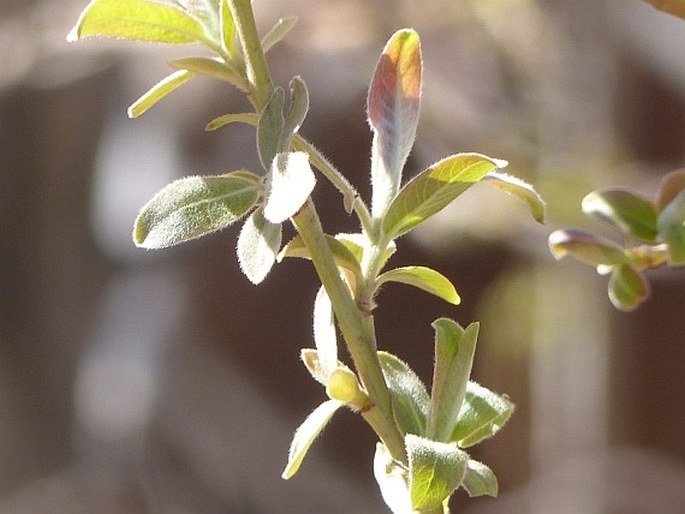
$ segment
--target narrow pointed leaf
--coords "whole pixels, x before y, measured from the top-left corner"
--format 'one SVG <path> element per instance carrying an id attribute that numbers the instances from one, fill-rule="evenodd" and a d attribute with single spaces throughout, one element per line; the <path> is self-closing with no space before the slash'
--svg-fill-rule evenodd
<path id="1" fill-rule="evenodd" d="M 196 75 L 196 74 L 187 70 L 180 70 L 171 74 L 163 79 L 155 85 L 131 105 L 127 110 L 129 118 L 136 118 L 140 116 L 157 103 L 163 99 L 169 94 L 177 89 Z"/>
<path id="2" fill-rule="evenodd" d="M 307 200 L 314 188 L 316 180 L 313 172 L 310 166 L 307 154 L 300 152 L 281 153 L 274 159 L 271 173 L 267 176 L 266 185 L 266 202 L 264 210 L 265 217 L 273 223 L 281 223 L 298 212 Z"/>
<path id="3" fill-rule="evenodd" d="M 287 464 L 282 474 L 282 478 L 287 479 L 291 478 L 298 470 L 307 452 L 316 438 L 322 431 L 328 423 L 334 414 L 343 404 L 336 400 L 328 400 L 317 407 L 305 420 L 300 426 L 295 433 L 290 447 Z"/>
<path id="4" fill-rule="evenodd" d="M 175 181 L 161 190 L 143 207 L 134 224 L 133 240 L 137 246 L 148 249 L 163 248 L 191 240 L 224 228 L 246 215 L 255 205 L 261 193 L 261 186 L 257 177 L 250 173 L 238 172 L 220 176 L 200 176 L 188 177 Z"/>
<path id="5" fill-rule="evenodd" d="M 445 318 L 441 318 L 432 323 L 435 330 L 435 365 L 431 395 L 430 410 L 427 433 L 428 437 L 437 441 L 449 441 L 463 403 L 472 367 L 479 327 L 478 323 L 473 323 L 465 330 L 453 320 Z"/>
<path id="6" fill-rule="evenodd" d="M 205 128 L 206 131 L 214 131 L 228 124 L 235 123 L 242 123 L 257 126 L 259 118 L 257 114 L 253 113 L 236 113 L 234 114 L 228 114 L 217 117 L 207 124 Z"/>
<path id="7" fill-rule="evenodd" d="M 449 497 L 461 483 L 465 475 L 469 456 L 452 443 L 441 443 L 410 434 L 404 438 L 409 462 L 409 474 L 410 492 L 412 507 L 416 510 L 421 511 L 433 509 L 440 507 L 445 499 Z"/>
<path id="8" fill-rule="evenodd" d="M 420 379 L 407 364 L 394 355 L 380 350 L 378 356 L 391 396 L 396 419 L 403 432 L 420 435 L 425 433 L 427 415 L 430 401 L 424 385 Z"/>
<path id="9" fill-rule="evenodd" d="M 382 217 L 388 206 L 399 190 L 403 168 L 413 145 L 418 121 L 420 102 L 422 71 L 420 40 L 418 34 L 410 29 L 404 29 L 395 33 L 387 42 L 376 68 L 368 94 L 368 116 L 369 122 L 374 131 L 372 150 L 372 182 L 373 188 L 372 209 L 375 217 Z"/>
<path id="10" fill-rule="evenodd" d="M 659 216 L 657 224 L 659 232 L 659 236 L 668 246 L 668 263 L 672 266 L 680 266 L 685 265 L 685 189 L 674 196 L 672 200 L 664 207 Z"/>
<path id="11" fill-rule="evenodd" d="M 283 89 L 279 87 L 274 90 L 274 92 L 261 113 L 257 127 L 257 139 L 259 156 L 263 167 L 268 173 L 271 169 L 275 158 L 279 151 L 280 137 L 283 125 L 283 111 L 285 100 L 285 93 Z"/>
<path id="12" fill-rule="evenodd" d="M 624 249 L 612 242 L 606 239 L 584 231 L 568 229 L 566 230 L 558 230 L 552 233 L 548 238 L 549 247 L 551 252 L 557 260 L 569 255 L 578 260 L 592 266 L 607 265 L 613 265 L 622 263 L 626 263 L 630 260 L 625 254 Z"/>
<path id="13" fill-rule="evenodd" d="M 221 4 L 220 8 L 221 26 L 221 38 L 223 47 L 228 54 L 232 59 L 236 59 L 238 57 L 238 53 L 236 43 L 236 35 L 237 35 L 235 23 L 233 16 L 228 4 L 228 0 L 220 0 Z"/>
<path id="14" fill-rule="evenodd" d="M 285 117 L 281 135 L 281 148 L 289 148 L 293 136 L 297 133 L 305 118 L 309 108 L 309 95 L 307 87 L 303 80 L 299 77 L 296 77 L 291 80 L 290 86 L 291 94 L 291 105 L 287 115 Z"/>
<path id="15" fill-rule="evenodd" d="M 606 189 L 589 193 L 582 201 L 582 209 L 585 214 L 593 216 L 614 226 L 627 235 L 633 236 L 648 241 L 655 241 L 657 234 L 656 220 L 657 216 L 654 205 L 647 200 L 629 191 L 621 189 Z"/>
<path id="16" fill-rule="evenodd" d="M 462 449 L 476 444 L 484 439 L 492 436 L 508 421 L 514 410 L 514 404 L 505 396 L 499 395 L 470 380 L 466 390 L 465 398 L 458 415 L 450 440 L 457 442 Z"/>
<path id="17" fill-rule="evenodd" d="M 262 208 L 257 208 L 246 221 L 240 233 L 237 244 L 237 254 L 240 267 L 244 275 L 254 284 L 258 284 L 263 281 L 275 263 L 275 258 L 280 249 L 282 229 L 281 224 L 274 224 L 265 219 Z"/>
<path id="18" fill-rule="evenodd" d="M 461 485 L 467 492 L 470 497 L 474 497 L 486 495 L 494 497 L 498 496 L 498 481 L 493 471 L 487 465 L 469 458 L 466 468 L 466 472 Z"/>
<path id="19" fill-rule="evenodd" d="M 534 219 L 540 223 L 544 223 L 546 207 L 544 201 L 531 185 L 522 180 L 517 177 L 501 172 L 492 172 L 484 177 L 485 182 L 497 188 L 502 190 L 508 194 L 517 198 L 527 204 Z"/>
<path id="20" fill-rule="evenodd" d="M 261 44 L 262 48 L 265 53 L 284 38 L 296 24 L 298 18 L 294 16 L 279 19 L 276 23 L 267 33 L 262 39 Z"/>
<path id="21" fill-rule="evenodd" d="M 332 253 L 337 266 L 349 270 L 357 277 L 361 277 L 361 273 L 360 260 L 343 241 L 326 234 L 325 238 Z M 311 259 L 311 255 L 300 236 L 298 235 L 289 242 L 282 250 L 276 258 L 280 261 L 287 257 L 296 257 L 300 258 Z"/>
<path id="22" fill-rule="evenodd" d="M 475 183 L 479 181 L 495 169 L 506 166 L 506 162 L 493 159 L 480 154 L 466 153 L 453 155 L 438 162 L 418 175 L 406 184 L 392 203 L 382 223 L 382 228 L 389 237 L 394 239 L 408 232 L 421 222 L 440 211 Z"/>
<path id="23" fill-rule="evenodd" d="M 211 45 L 200 23 L 183 11 L 169 4 L 146 0 L 92 0 L 82 12 L 76 24 L 67 37 L 67 41 L 75 41 L 86 37 L 101 36 L 141 41 L 175 44 L 185 44 L 201 42 Z"/>
<path id="24" fill-rule="evenodd" d="M 430 268 L 421 266 L 409 266 L 394 269 L 381 274 L 377 279 L 377 288 L 387 282 L 398 282 L 414 286 L 435 295 L 452 304 L 456 305 L 460 303 L 460 298 L 456 290 L 450 281 L 445 276 Z"/>
<path id="25" fill-rule="evenodd" d="M 249 91 L 249 86 L 245 79 L 229 64 L 225 62 L 220 58 L 214 58 L 198 56 L 178 59 L 169 61 L 168 64 L 173 67 L 180 70 L 185 70 L 226 81 L 234 85 L 243 91 Z"/>
<path id="26" fill-rule="evenodd" d="M 324 371 L 329 376 L 337 366 L 338 362 L 338 357 L 337 340 L 334 315 L 332 305 L 323 285 L 318 290 L 314 303 L 313 322 L 314 338 L 319 360 Z"/>
<path id="27" fill-rule="evenodd" d="M 632 267 L 626 264 L 622 264 L 614 267 L 609 278 L 608 293 L 611 303 L 618 309 L 626 311 L 630 311 L 636 308 L 648 297 L 650 292 L 648 283 L 643 275 Z"/>
<path id="28" fill-rule="evenodd" d="M 393 514 L 416 514 L 411 504 L 411 499 L 409 489 L 407 470 L 393 459 L 386 447 L 380 442 L 376 444 L 376 449 L 373 462 L 374 476 L 379 486 L 383 499 Z"/>

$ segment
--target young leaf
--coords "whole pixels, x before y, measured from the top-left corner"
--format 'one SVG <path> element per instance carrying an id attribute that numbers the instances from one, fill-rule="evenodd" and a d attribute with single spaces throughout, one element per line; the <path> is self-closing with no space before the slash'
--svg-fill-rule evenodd
<path id="1" fill-rule="evenodd" d="M 205 131 L 214 131 L 228 124 L 235 123 L 242 123 L 255 126 L 258 124 L 259 118 L 257 114 L 253 113 L 235 113 L 233 114 L 228 114 L 217 117 L 208 123 L 205 127 Z"/>
<path id="2" fill-rule="evenodd" d="M 227 54 L 233 59 L 238 58 L 238 53 L 236 43 L 236 28 L 233 16 L 228 4 L 228 0 L 220 0 L 221 36 L 222 45 Z"/>
<path id="3" fill-rule="evenodd" d="M 390 206 L 382 224 L 382 228 L 387 236 L 392 239 L 396 238 L 412 230 L 415 226 L 444 208 L 472 185 L 480 180 L 495 169 L 506 166 L 506 162 L 489 158 L 483 155 L 470 153 L 452 155 L 440 161 L 418 175 L 405 185 Z"/>
<path id="4" fill-rule="evenodd" d="M 593 216 L 614 226 L 626 234 L 648 241 L 655 241 L 657 234 L 657 215 L 654 205 L 645 199 L 626 190 L 618 189 L 605 189 L 590 193 L 582 200 L 582 210 L 585 214 Z"/>
<path id="5" fill-rule="evenodd" d="M 289 148 L 293 136 L 297 133 L 305 118 L 309 108 L 309 95 L 307 87 L 303 80 L 299 77 L 295 77 L 290 81 L 291 99 L 291 106 L 285 118 L 280 139 L 280 148 Z"/>
<path id="6" fill-rule="evenodd" d="M 136 118 L 140 116 L 157 103 L 195 76 L 196 74 L 187 70 L 179 70 L 166 77 L 159 82 L 132 104 L 127 110 L 129 118 Z"/>
<path id="7" fill-rule="evenodd" d="M 460 298 L 451 282 L 445 276 L 430 268 L 421 266 L 410 266 L 393 269 L 382 274 L 377 278 L 377 288 L 387 282 L 398 282 L 414 286 L 435 295 L 452 304 L 456 305 L 460 303 Z"/>
<path id="8" fill-rule="evenodd" d="M 175 44 L 205 43 L 211 46 L 212 42 L 208 40 L 202 27 L 193 17 L 169 4 L 148 0 L 92 0 L 82 12 L 76 24 L 67 37 L 68 41 L 73 42 L 85 37 L 102 36 L 141 41 Z"/>
<path id="9" fill-rule="evenodd" d="M 667 174 L 663 179 L 660 185 L 659 190 L 656 196 L 655 204 L 656 208 L 659 213 L 680 193 L 685 190 L 685 169 L 678 169 Z"/>
<path id="10" fill-rule="evenodd" d="M 314 410 L 309 415 L 296 431 L 290 446 L 287 464 L 282 474 L 282 478 L 287 479 L 291 478 L 298 470 L 307 452 L 316 438 L 322 431 L 328 423 L 333 415 L 344 403 L 334 400 L 327 400 Z"/>
<path id="11" fill-rule="evenodd" d="M 508 421 L 514 410 L 514 404 L 505 396 L 501 396 L 470 380 L 466 390 L 465 398 L 458 415 L 450 440 L 456 442 L 462 448 L 473 446 L 484 439 L 492 436 Z"/>
<path id="12" fill-rule="evenodd" d="M 309 348 L 301 349 L 301 359 L 313 378 L 325 387 L 328 381 L 329 373 L 325 371 L 319 358 L 317 350 Z"/>
<path id="13" fill-rule="evenodd" d="M 420 42 L 418 34 L 410 29 L 404 29 L 395 33 L 386 44 L 376 68 L 368 94 L 368 120 L 374 132 L 372 151 L 372 183 L 373 187 L 372 210 L 376 218 L 382 217 L 393 198 L 397 195 L 401 181 L 402 171 L 414 142 L 418 121 L 421 89 L 422 69 Z"/>
<path id="14" fill-rule="evenodd" d="M 466 472 L 461 485 L 467 492 L 470 497 L 474 497 L 486 495 L 494 497 L 498 496 L 498 482 L 496 476 L 490 468 L 481 462 L 469 459 L 466 468 Z"/>
<path id="15" fill-rule="evenodd" d="M 297 21 L 297 17 L 295 16 L 288 17 L 279 19 L 276 23 L 262 39 L 261 44 L 264 53 L 268 52 L 271 48 L 285 37 L 295 25 Z"/>
<path id="16" fill-rule="evenodd" d="M 265 217 L 273 223 L 280 223 L 297 213 L 307 200 L 315 185 L 316 180 L 309 163 L 307 154 L 300 152 L 290 152 L 277 155 L 273 162 L 271 173 L 267 175 L 265 186 L 266 190 L 266 201 L 264 211 Z"/>
<path id="17" fill-rule="evenodd" d="M 357 277 L 361 277 L 361 271 L 360 262 L 357 257 L 345 243 L 327 234 L 326 233 L 325 238 L 332 253 L 337 266 L 351 271 Z M 299 235 L 288 242 L 277 257 L 278 262 L 287 257 L 295 257 L 311 259 L 310 252 Z"/>
<path id="18" fill-rule="evenodd" d="M 392 399 L 396 419 L 403 432 L 420 435 L 425 433 L 427 415 L 430 401 L 424 385 L 420 379 L 411 369 L 408 365 L 392 354 L 379 350 L 378 356 Z"/>
<path id="19" fill-rule="evenodd" d="M 220 176 L 196 176 L 180 179 L 168 185 L 155 195 L 141 210 L 135 221 L 133 235 L 136 246 L 148 249 L 162 248 L 185 242 L 224 228 L 246 215 L 256 204 L 262 189 L 258 177 L 246 172 L 235 172 Z"/>
<path id="20" fill-rule="evenodd" d="M 268 172 L 272 169 L 272 165 L 276 156 L 279 151 L 279 146 L 283 123 L 283 109 L 285 101 L 285 93 L 282 88 L 277 87 L 261 113 L 257 127 L 257 135 L 258 151 L 261 163 L 264 169 Z"/>
<path id="21" fill-rule="evenodd" d="M 548 238 L 549 247 L 551 252 L 557 260 L 569 255 L 580 261 L 592 266 L 607 265 L 612 265 L 629 262 L 629 258 L 625 254 L 623 248 L 608 240 L 583 231 L 570 229 L 566 230 L 558 230 L 552 233 Z"/>
<path id="22" fill-rule="evenodd" d="M 413 508 L 418 511 L 429 510 L 441 506 L 444 500 L 450 496 L 461 483 L 465 475 L 469 455 L 458 448 L 456 444 L 437 442 L 407 433 L 405 441 L 409 463 L 409 479 L 411 502 Z"/>
<path id="23" fill-rule="evenodd" d="M 685 188 L 673 198 L 663 209 L 659 215 L 657 223 L 660 239 L 667 243 L 668 247 L 669 265 L 674 266 L 678 266 L 685 265 Z"/>
<path id="24" fill-rule="evenodd" d="M 541 196 L 537 193 L 533 187 L 524 181 L 516 177 L 506 173 L 496 172 L 491 172 L 484 177 L 485 182 L 521 200 L 527 204 L 534 219 L 540 223 L 544 223 L 546 210 L 545 203 Z"/>
<path id="25" fill-rule="evenodd" d="M 609 278 L 608 293 L 611 303 L 618 309 L 626 311 L 633 310 L 649 296 L 649 285 L 644 276 L 628 264 L 622 264 L 614 267 Z"/>
<path id="26" fill-rule="evenodd" d="M 281 244 L 282 228 L 280 224 L 273 224 L 266 220 L 263 214 L 263 209 L 260 207 L 253 212 L 241 229 L 237 244 L 237 254 L 240 267 L 243 273 L 252 283 L 256 285 L 262 282 L 272 267 Z"/>
<path id="27" fill-rule="evenodd" d="M 435 330 L 435 365 L 431 395 L 430 410 L 427 433 L 428 437 L 437 441 L 446 441 L 450 440 L 457 417 L 463 403 L 473 361 L 479 328 L 478 323 L 473 323 L 464 330 L 458 323 L 446 318 L 440 318 L 432 323 Z"/>
<path id="28" fill-rule="evenodd" d="M 414 508 L 412 508 L 406 468 L 402 466 L 394 460 L 385 446 L 379 442 L 376 446 L 373 464 L 374 476 L 379 486 L 384 501 L 391 510 L 393 514 L 415 514 Z"/>
<path id="29" fill-rule="evenodd" d="M 338 364 L 337 345 L 337 340 L 333 310 L 330 299 L 323 286 L 321 286 L 318 291 L 314 302 L 313 323 L 314 339 L 320 364 L 325 374 L 330 375 L 336 368 Z"/>
<path id="30" fill-rule="evenodd" d="M 168 64 L 174 68 L 181 70 L 185 70 L 226 81 L 234 85 L 244 92 L 249 91 L 249 86 L 245 78 L 239 72 L 235 70 L 231 64 L 227 63 L 220 58 L 214 58 L 197 56 L 195 57 L 188 57 L 169 61 Z"/>

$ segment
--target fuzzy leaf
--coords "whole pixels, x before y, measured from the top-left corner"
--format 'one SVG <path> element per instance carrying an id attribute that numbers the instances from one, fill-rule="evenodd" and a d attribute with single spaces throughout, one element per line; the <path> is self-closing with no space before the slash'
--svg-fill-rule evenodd
<path id="1" fill-rule="evenodd" d="M 450 440 L 457 442 L 461 448 L 472 446 L 486 438 L 493 436 L 510 418 L 514 410 L 514 406 L 507 396 L 501 396 L 470 380 L 465 393 L 465 398 L 458 415 Z"/>
<path id="2" fill-rule="evenodd" d="M 490 468 L 481 462 L 469 459 L 466 468 L 466 472 L 461 485 L 467 492 L 470 497 L 474 497 L 486 495 L 494 497 L 498 497 L 498 482 L 496 476 Z"/>
<path id="3" fill-rule="evenodd" d="M 301 359 L 309 372 L 314 379 L 325 386 L 327 383 L 329 374 L 325 371 L 319 358 L 317 350 L 309 348 L 301 349 Z"/>
<path id="4" fill-rule="evenodd" d="M 268 52 L 271 48 L 285 37 L 295 25 L 297 21 L 297 17 L 295 16 L 288 17 L 279 19 L 276 23 L 262 39 L 261 44 L 264 53 Z"/>
<path id="5" fill-rule="evenodd" d="M 282 228 L 280 224 L 272 224 L 264 217 L 262 208 L 257 208 L 246 221 L 240 233 L 237 244 L 237 254 L 240 267 L 244 275 L 255 285 L 263 281 L 275 262 L 275 258 L 280 248 L 282 233 Z"/>
<path id="6" fill-rule="evenodd" d="M 188 57 L 169 61 L 168 64 L 173 67 L 180 70 L 185 70 L 226 81 L 234 85 L 243 91 L 249 91 L 249 86 L 245 79 L 229 64 L 225 62 L 220 58 L 214 58 L 199 56 L 194 57 Z"/>
<path id="7" fill-rule="evenodd" d="M 473 362 L 479 328 L 478 323 L 471 323 L 465 331 L 456 321 L 445 318 L 440 318 L 432 323 L 435 330 L 435 365 L 432 388 L 427 434 L 432 439 L 438 441 L 449 441 L 464 400 Z"/>
<path id="8" fill-rule="evenodd" d="M 590 193 L 582 200 L 582 210 L 585 214 L 593 216 L 614 226 L 626 234 L 648 241 L 655 241 L 657 234 L 656 220 L 657 216 L 654 205 L 645 199 L 629 191 L 621 189 L 606 189 Z"/>
<path id="9" fill-rule="evenodd" d="M 147 0 L 92 0 L 82 12 L 76 24 L 67 37 L 68 41 L 72 42 L 86 37 L 102 36 L 141 41 L 174 44 L 187 44 L 200 42 L 211 45 L 200 23 L 186 13 L 170 4 Z"/>
<path id="10" fill-rule="evenodd" d="M 385 446 L 380 442 L 376 444 L 376 449 L 373 462 L 374 476 L 379 486 L 383 499 L 393 514 L 416 514 L 412 507 L 408 483 L 407 469 L 394 460 Z"/>
<path id="11" fill-rule="evenodd" d="M 613 267 L 609 280 L 608 293 L 611 303 L 618 309 L 625 311 L 631 311 L 638 307 L 649 295 L 649 285 L 643 275 L 629 265 L 624 264 Z"/>
<path id="12" fill-rule="evenodd" d="M 214 119 L 207 124 L 205 128 L 206 131 L 214 131 L 228 124 L 235 123 L 242 123 L 255 126 L 258 125 L 259 118 L 257 114 L 253 113 L 233 113 L 231 114 L 225 114 Z"/>
<path id="13" fill-rule="evenodd" d="M 662 210 L 658 218 L 657 224 L 659 231 L 659 237 L 668 244 L 668 263 L 672 266 L 680 266 L 685 265 L 685 188 L 673 198 Z"/>
<path id="14" fill-rule="evenodd" d="M 285 93 L 283 88 L 277 87 L 260 115 L 257 127 L 257 137 L 258 149 L 260 160 L 264 169 L 269 173 L 272 168 L 274 160 L 279 151 L 280 138 L 283 125 L 283 111 L 285 100 Z"/>
<path id="15" fill-rule="evenodd" d="M 344 404 L 336 400 L 327 400 L 310 413 L 309 415 L 296 431 L 290 446 L 287 464 L 282 474 L 282 478 L 287 479 L 291 478 L 298 470 L 307 452 L 316 438 L 328 424 L 334 413 Z"/>
<path id="16" fill-rule="evenodd" d="M 540 223 L 544 223 L 546 207 L 543 199 L 535 190 L 532 186 L 517 177 L 505 173 L 497 172 L 492 172 L 484 177 L 485 182 L 497 188 L 502 190 L 508 194 L 517 198 L 527 204 L 534 219 Z"/>
<path id="17" fill-rule="evenodd" d="M 567 229 L 569 230 L 558 230 L 552 233 L 548 238 L 549 247 L 551 252 L 557 260 L 569 255 L 580 261 L 592 266 L 607 265 L 613 265 L 628 262 L 628 258 L 625 254 L 623 248 L 608 240 L 583 231 Z"/>
<path id="18" fill-rule="evenodd" d="M 234 19 L 228 4 L 228 0 L 220 0 L 221 4 L 220 8 L 221 26 L 221 38 L 223 47 L 228 54 L 232 59 L 236 59 L 238 56 L 238 52 L 236 44 L 236 37 L 237 33 Z"/>
<path id="19" fill-rule="evenodd" d="M 284 121 L 281 136 L 280 148 L 289 148 L 293 136 L 297 133 L 305 118 L 309 108 L 309 95 L 307 87 L 303 80 L 299 77 L 295 77 L 290 81 L 291 99 L 291 105 Z"/>
<path id="20" fill-rule="evenodd" d="M 429 398 L 424 385 L 420 379 L 407 364 L 395 356 L 387 352 L 379 351 L 378 356 L 391 396 L 397 422 L 404 433 L 410 433 L 420 435 L 425 433 L 426 421 L 429 405 Z"/>
<path id="21" fill-rule="evenodd" d="M 449 497 L 460 484 L 465 476 L 469 456 L 452 443 L 442 443 L 409 434 L 405 438 L 405 442 L 409 464 L 409 476 L 410 492 L 412 507 L 418 511 L 428 510 L 440 507 L 445 499 Z"/>
<path id="22" fill-rule="evenodd" d="M 414 286 L 435 295 L 452 304 L 456 305 L 460 303 L 460 298 L 456 290 L 450 281 L 445 276 L 430 268 L 421 266 L 409 266 L 394 269 L 381 274 L 377 279 L 377 288 L 387 282 L 398 282 Z"/>
<path id="23" fill-rule="evenodd" d="M 180 179 L 168 185 L 155 195 L 141 210 L 135 221 L 133 237 L 136 246 L 148 249 L 156 249 L 170 246 L 194 239 L 224 228 L 247 214 L 255 205 L 262 190 L 258 177 L 248 172 L 235 172 L 220 176 L 196 176 Z"/>
<path id="24" fill-rule="evenodd" d="M 410 29 L 404 29 L 395 33 L 386 44 L 376 68 L 368 94 L 368 116 L 369 122 L 374 131 L 372 150 L 372 182 L 373 188 L 372 209 L 375 217 L 379 218 L 383 216 L 393 198 L 397 195 L 401 181 L 402 171 L 414 142 L 418 121 L 421 89 L 422 69 L 420 42 L 418 34 Z"/>
<path id="25" fill-rule="evenodd" d="M 318 291 L 314 302 L 313 323 L 314 338 L 316 346 L 318 357 L 325 374 L 330 375 L 337 366 L 338 362 L 337 347 L 337 340 L 334 315 L 331 301 L 322 285 Z"/>
<path id="26" fill-rule="evenodd" d="M 274 223 L 281 223 L 298 212 L 307 200 L 314 188 L 316 180 L 309 163 L 307 154 L 300 152 L 281 153 L 274 159 L 271 173 L 267 176 L 266 185 L 266 201 L 264 213 L 267 219 Z"/>
<path id="27" fill-rule="evenodd" d="M 495 169 L 506 166 L 506 162 L 493 159 L 479 154 L 465 153 L 451 156 L 440 161 L 418 175 L 405 185 L 396 198 L 392 202 L 382 223 L 383 230 L 392 240 L 408 232 L 421 222 L 440 211 L 471 186 L 482 179 Z"/>
<path id="28" fill-rule="evenodd" d="M 131 105 L 127 110 L 129 118 L 136 118 L 140 116 L 157 103 L 163 99 L 169 94 L 177 89 L 196 75 L 196 74 L 187 70 L 180 70 L 173 73 L 161 80 Z"/>

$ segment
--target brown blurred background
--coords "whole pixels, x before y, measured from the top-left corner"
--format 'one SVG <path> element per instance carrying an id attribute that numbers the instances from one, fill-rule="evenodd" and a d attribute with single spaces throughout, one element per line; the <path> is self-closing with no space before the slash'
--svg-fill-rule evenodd
<path id="1" fill-rule="evenodd" d="M 202 127 L 215 116 L 248 108 L 240 94 L 204 78 L 196 79 L 136 121 L 126 119 L 125 107 L 169 71 L 164 61 L 199 51 L 96 40 L 69 45 L 63 40 L 86 0 L 1 0 L 0 13 L 0 514 L 381 513 L 385 511 L 372 476 L 373 435 L 355 415 L 342 412 L 315 444 L 300 473 L 288 483 L 280 480 L 291 433 L 325 395 L 298 361 L 299 348 L 312 346 L 310 316 L 317 283 L 308 262 L 284 262 L 256 289 L 239 273 L 234 254 L 236 228 L 171 250 L 147 252 L 133 248 L 129 235 L 137 209 L 165 184 L 181 175 L 218 173 L 242 167 L 257 169 L 253 129 L 234 126 L 207 135 Z M 518 412 L 499 436 L 474 449 L 473 455 L 490 465 L 500 478 L 501 498 L 469 500 L 462 492 L 454 496 L 454 513 L 606 514 L 685 513 L 685 276 L 682 270 L 652 272 L 653 298 L 633 314 L 615 313 L 606 298 L 605 279 L 573 261 L 556 263 L 547 251 L 546 235 L 558 227 L 602 228 L 580 217 L 580 199 L 594 188 L 622 184 L 650 196 L 664 173 L 684 164 L 685 151 L 685 23 L 636 0 L 254 0 L 263 31 L 279 17 L 295 14 L 301 19 L 287 40 L 270 53 L 271 67 L 281 85 L 299 73 L 310 86 L 313 109 L 302 129 L 366 194 L 370 135 L 364 117 L 366 85 L 385 40 L 398 27 L 412 26 L 421 33 L 426 71 L 421 122 L 407 177 L 450 152 L 475 151 L 510 160 L 510 171 L 536 184 L 549 203 L 549 225 L 536 227 L 521 205 L 493 190 L 477 185 L 450 208 L 401 242 L 394 264 L 427 264 L 453 278 L 464 302 L 457 309 L 400 285 L 383 291 L 377 315 L 380 345 L 407 360 L 428 383 L 433 351 L 431 320 L 446 315 L 465 323 L 483 322 L 473 378 L 515 400 Z M 354 231 L 335 192 L 320 180 L 315 194 L 329 232 Z"/>

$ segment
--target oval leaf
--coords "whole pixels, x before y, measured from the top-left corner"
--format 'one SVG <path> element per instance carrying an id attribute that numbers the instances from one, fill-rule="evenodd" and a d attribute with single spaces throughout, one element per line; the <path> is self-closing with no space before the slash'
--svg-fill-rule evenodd
<path id="1" fill-rule="evenodd" d="M 671 172 L 666 175 L 661 182 L 659 190 L 656 196 L 655 204 L 658 212 L 660 212 L 680 193 L 685 190 L 685 169 L 680 169 Z"/>
<path id="2" fill-rule="evenodd" d="M 409 482 L 412 507 L 416 510 L 421 511 L 428 510 L 440 507 L 445 499 L 449 497 L 461 483 L 465 475 L 469 456 L 454 444 L 438 442 L 409 434 L 405 438 L 405 442 L 409 464 Z"/>
<path id="3" fill-rule="evenodd" d="M 241 230 L 237 244 L 237 254 L 240 267 L 245 276 L 254 284 L 258 284 L 263 281 L 273 266 L 281 245 L 282 229 L 280 224 L 272 224 L 264 218 L 263 211 L 260 207 L 247 219 Z"/>
<path id="4" fill-rule="evenodd" d="M 297 133 L 305 118 L 309 108 L 309 95 L 307 87 L 303 80 L 299 77 L 294 77 L 291 81 L 290 85 L 291 95 L 291 105 L 287 115 L 285 117 L 282 130 L 280 148 L 289 148 L 293 136 Z"/>
<path id="5" fill-rule="evenodd" d="M 506 162 L 489 158 L 483 155 L 471 153 L 452 155 L 440 161 L 418 175 L 404 186 L 392 203 L 382 223 L 382 227 L 385 233 L 389 238 L 393 239 L 408 232 L 421 222 L 440 211 L 471 186 L 480 180 L 495 169 L 506 166 Z"/>
<path id="6" fill-rule="evenodd" d="M 164 78 L 143 95 L 129 107 L 127 113 L 130 118 L 136 118 L 140 116 L 157 103 L 184 84 L 196 75 L 196 74 L 187 70 L 179 70 Z"/>
<path id="7" fill-rule="evenodd" d="M 633 310 L 649 296 L 649 285 L 643 275 L 630 266 L 625 264 L 621 264 L 613 268 L 609 281 L 608 293 L 611 303 L 618 309 L 626 311 Z"/>
<path id="8" fill-rule="evenodd" d="M 614 226 L 626 234 L 648 241 L 655 241 L 657 234 L 656 220 L 657 216 L 654 205 L 647 200 L 629 191 L 621 189 L 607 189 L 589 193 L 582 201 L 582 210 L 585 214 L 593 216 Z"/>
<path id="9" fill-rule="evenodd" d="M 279 149 L 280 138 L 283 125 L 283 110 L 285 102 L 285 93 L 282 88 L 276 87 L 261 114 L 257 126 L 257 141 L 258 151 L 261 163 L 265 171 L 270 172 Z"/>
<path id="10" fill-rule="evenodd" d="M 248 172 L 237 172 L 221 176 L 197 176 L 180 179 L 168 185 L 155 195 L 141 210 L 134 224 L 133 240 L 138 247 L 149 249 L 163 248 L 197 238 L 224 228 L 244 216 L 254 207 L 261 193 L 259 178 Z"/>
<path id="11" fill-rule="evenodd" d="M 460 303 L 460 298 L 456 290 L 450 281 L 445 276 L 430 268 L 421 266 L 409 266 L 394 269 L 381 274 L 377 279 L 377 288 L 387 282 L 398 282 L 414 286 L 435 295 L 452 304 L 456 305 Z"/>
<path id="12" fill-rule="evenodd" d="M 287 464 L 282 474 L 282 478 L 287 479 L 291 478 L 298 470 L 307 452 L 316 438 L 326 426 L 333 415 L 343 404 L 336 400 L 328 400 L 320 405 L 313 411 L 309 415 L 296 431 L 290 446 Z"/>
<path id="13" fill-rule="evenodd" d="M 379 351 L 378 356 L 392 399 L 395 416 L 399 425 L 403 432 L 420 435 L 425 433 L 426 423 L 430 399 L 423 383 L 408 365 L 397 357 L 387 352 Z"/>
<path id="14" fill-rule="evenodd" d="M 484 177 L 485 182 L 521 200 L 527 204 L 534 219 L 540 223 L 544 223 L 546 207 L 544 201 L 541 196 L 537 193 L 533 187 L 517 177 L 504 173 L 496 172 L 492 172 Z"/>
<path id="15" fill-rule="evenodd" d="M 92 0 L 82 12 L 76 24 L 67 37 L 68 41 L 72 42 L 89 36 L 102 36 L 141 41 L 176 44 L 186 44 L 200 42 L 211 45 L 211 41 L 207 40 L 202 26 L 189 15 L 169 4 L 146 0 Z"/>
<path id="16" fill-rule="evenodd" d="M 469 458 L 466 469 L 466 472 L 461 485 L 467 492 L 470 497 L 474 497 L 486 495 L 494 497 L 498 496 L 498 482 L 494 473 L 489 467 L 482 463 Z"/>
<path id="17" fill-rule="evenodd" d="M 458 415 L 450 440 L 458 443 L 461 448 L 472 446 L 483 440 L 492 436 L 508 421 L 514 410 L 514 404 L 505 396 L 501 396 L 470 380 L 466 390 L 465 398 Z"/>
<path id="18" fill-rule="evenodd" d="M 551 252 L 557 260 L 569 255 L 580 261 L 592 266 L 607 265 L 613 265 L 628 262 L 628 258 L 625 254 L 623 248 L 608 240 L 580 230 L 558 230 L 549 235 L 548 241 L 549 247 Z"/>
<path id="19" fill-rule="evenodd" d="M 274 160 L 271 173 L 267 176 L 266 185 L 266 202 L 264 212 L 267 219 L 274 223 L 281 223 L 298 212 L 307 200 L 314 188 L 316 180 L 313 172 L 310 166 L 307 154 L 300 152 L 291 152 L 278 155 Z"/>

